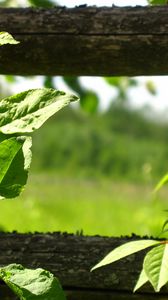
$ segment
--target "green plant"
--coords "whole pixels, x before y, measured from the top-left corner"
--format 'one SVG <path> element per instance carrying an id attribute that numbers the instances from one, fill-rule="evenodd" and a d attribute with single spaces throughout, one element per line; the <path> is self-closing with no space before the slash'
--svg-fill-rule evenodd
<path id="1" fill-rule="evenodd" d="M 92 271 L 98 268 L 112 263 L 132 254 L 140 251 L 150 247 L 151 248 L 144 257 L 142 270 L 140 274 L 136 284 L 134 288 L 134 292 L 138 290 L 142 286 L 149 281 L 154 288 L 155 292 L 159 292 L 162 287 L 168 282 L 168 240 L 161 240 L 148 239 L 144 240 L 133 241 L 129 242 L 116 248 L 112 251 L 106 256 L 97 264 L 92 268 Z M 157 192 L 162 186 L 168 182 L 168 174 L 166 174 L 159 182 L 153 192 Z M 168 223 L 168 220 L 166 220 L 163 225 L 162 229 L 161 234 L 167 232 L 168 230 L 165 229 Z"/>
<path id="2" fill-rule="evenodd" d="M 76 96 L 64 93 L 65 92 L 45 88 L 47 89 L 32 89 L 10 97 L 1 100 L 0 105 L 0 198 L 13 198 L 18 196 L 23 189 L 26 183 L 32 155 L 31 152 L 32 139 L 29 134 L 38 129 L 50 117 L 69 103 L 78 99 Z M 29 300 L 40 299 L 51 299 L 65 300 L 64 294 L 58 280 L 53 275 L 47 271 L 42 269 L 38 269 L 34 270 L 26 269 L 20 265 L 14 264 L 0 268 L 0 279 L 4 281 L 20 299 L 24 300 L 31 299 Z M 0 32 L 0 45 L 9 44 L 19 44 L 11 35 L 5 32 Z"/>

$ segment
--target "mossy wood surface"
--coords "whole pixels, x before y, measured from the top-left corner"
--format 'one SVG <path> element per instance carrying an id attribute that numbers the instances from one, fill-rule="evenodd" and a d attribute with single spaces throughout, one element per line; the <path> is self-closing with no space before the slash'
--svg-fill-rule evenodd
<path id="1" fill-rule="evenodd" d="M 17 45 L 6 45 L 0 48 L 0 69 L 1 74 L 30 75 L 89 75 L 102 76 L 114 75 L 112 76 L 123 75 L 133 76 L 142 75 L 168 75 L 168 53 L 167 49 L 168 41 L 168 6 L 144 7 L 106 7 L 101 8 L 82 6 L 70 9 L 58 7 L 52 9 L 14 8 L 0 8 L 0 27 L 1 31 L 7 31 L 14 35 L 15 38 L 21 42 Z"/>
<path id="2" fill-rule="evenodd" d="M 137 293 L 133 295 L 132 290 L 141 268 L 143 256 L 143 252 L 135 254 L 113 264 L 96 270 L 90 274 L 90 268 L 94 265 L 110 251 L 116 247 L 126 242 L 138 239 L 138 237 L 126 238 L 111 238 L 95 236 L 90 237 L 86 236 L 72 235 L 56 233 L 50 234 L 27 234 L 5 233 L 0 233 L 0 265 L 4 265 L 12 263 L 19 263 L 32 268 L 42 267 L 54 273 L 60 280 L 68 296 L 68 300 L 89 300 L 114 299 L 118 300 L 135 299 L 135 300 L 144 299 L 152 300 L 156 298 L 162 300 L 168 296 L 166 288 L 159 294 L 155 294 L 149 285 L 145 286 L 140 290 L 141 294 Z M 0 289 L 0 295 L 3 300 L 11 299 L 15 299 L 9 290 L 1 282 Z"/>

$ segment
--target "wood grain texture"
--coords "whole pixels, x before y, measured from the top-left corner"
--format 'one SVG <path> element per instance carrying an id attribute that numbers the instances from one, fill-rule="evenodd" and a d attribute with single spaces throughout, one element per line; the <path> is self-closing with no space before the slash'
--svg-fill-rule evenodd
<path id="1" fill-rule="evenodd" d="M 28 75 L 70 75 L 113 76 L 128 75 L 128 76 L 147 75 L 164 75 L 168 74 L 168 53 L 167 49 L 168 39 L 168 6 L 123 8 L 114 7 L 108 8 L 84 7 L 69 9 L 61 7 L 50 9 L 14 8 L 0 8 L 0 30 L 7 31 L 14 35 L 21 43 L 17 45 L 6 45 L 0 48 L 0 74 Z"/>
<path id="2" fill-rule="evenodd" d="M 40 267 L 44 268 L 54 273 L 60 280 L 68 296 L 68 300 L 85 300 L 89 299 L 96 300 L 107 299 L 126 300 L 130 299 L 139 300 L 140 298 L 139 294 L 133 294 L 132 291 L 142 265 L 143 256 L 144 252 L 138 253 L 130 256 L 113 264 L 97 270 L 91 273 L 90 268 L 94 265 L 110 251 L 123 243 L 137 239 L 136 237 L 128 238 L 111 238 L 95 236 L 91 237 L 87 236 L 78 236 L 58 233 L 48 234 L 30 234 L 0 233 L 0 266 L 12 263 L 20 263 L 27 267 L 35 268 Z M 146 285 L 141 291 L 143 294 L 143 299 L 147 299 L 151 300 L 156 296 L 150 286 Z M 0 297 L 5 300 L 12 299 L 10 291 L 2 284 L 0 286 Z M 158 299 L 162 300 L 167 294 L 166 288 Z"/>

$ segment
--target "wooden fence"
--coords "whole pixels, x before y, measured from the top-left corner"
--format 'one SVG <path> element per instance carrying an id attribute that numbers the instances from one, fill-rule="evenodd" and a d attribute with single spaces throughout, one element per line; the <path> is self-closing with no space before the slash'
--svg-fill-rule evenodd
<path id="1" fill-rule="evenodd" d="M 0 48 L 0 74 L 29 75 L 70 75 L 119 76 L 126 75 L 130 76 L 145 75 L 166 75 L 168 72 L 168 53 L 167 49 L 168 41 L 168 6 L 164 6 L 146 8 L 142 7 L 128 8 L 119 8 L 115 7 L 107 8 L 85 7 L 78 7 L 73 9 L 61 8 L 57 8 L 48 10 L 42 9 L 22 8 L 0 9 L 0 30 L 8 31 L 22 42 L 16 46 L 7 45 Z"/>
<path id="2" fill-rule="evenodd" d="M 167 295 L 165 293 L 156 295 L 150 286 L 146 285 L 141 289 L 141 293 L 132 293 L 133 288 L 142 266 L 144 251 L 130 256 L 111 265 L 90 272 L 91 267 L 93 266 L 110 251 L 116 247 L 126 242 L 141 238 L 134 236 L 131 238 L 112 238 L 96 236 L 87 236 L 73 235 L 65 233 L 32 234 L 0 233 L 0 265 L 4 265 L 15 262 L 23 264 L 24 266 L 33 268 L 40 267 L 45 268 L 52 272 L 59 278 L 68 297 L 68 300 L 113 300 L 128 300 L 130 299 L 137 300 L 141 299 L 146 300 L 152 300 L 156 297 L 160 300 L 166 299 Z M 0 285 L 0 296 L 3 300 L 12 299 L 16 299 L 5 285 Z"/>
<path id="3" fill-rule="evenodd" d="M 168 71 L 168 6 L 152 7 L 119 8 L 115 7 L 106 8 L 87 7 L 83 6 L 71 9 L 61 8 L 50 9 L 14 8 L 0 9 L 0 30 L 9 32 L 22 43 L 14 46 L 8 45 L 0 47 L 0 74 L 26 75 L 94 75 L 98 76 L 121 75 L 166 75 Z M 42 234 L 38 233 L 32 234 L 0 233 L 0 266 L 15 262 L 20 263 L 27 267 L 43 267 L 53 272 L 60 280 L 68 296 L 68 300 L 127 300 L 131 299 L 138 300 L 152 300 L 156 298 L 160 300 L 167 299 L 168 294 L 166 288 L 159 294 L 155 294 L 149 285 L 145 285 L 140 292 L 133 294 L 132 290 L 142 265 L 143 253 L 130 256 L 123 260 L 90 273 L 90 268 L 102 258 L 111 250 L 129 240 L 134 240 L 138 237 L 126 238 L 111 238 L 96 236 L 91 237 L 70 235 L 65 233 Z M 0 295 L 3 300 L 16 299 L 7 287 L 0 283 Z"/>

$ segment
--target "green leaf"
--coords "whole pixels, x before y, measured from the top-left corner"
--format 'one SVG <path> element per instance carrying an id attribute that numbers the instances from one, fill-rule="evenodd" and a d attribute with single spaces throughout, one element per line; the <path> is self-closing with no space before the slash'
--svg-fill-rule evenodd
<path id="1" fill-rule="evenodd" d="M 163 286 L 167 283 L 168 279 L 168 245 L 166 242 L 161 245 L 156 247 L 148 252 L 146 256 L 145 257 L 143 267 L 147 276 L 149 281 L 150 281 L 156 292 L 159 292 L 162 286 Z"/>
<path id="2" fill-rule="evenodd" d="M 63 291 L 57 278 L 55 278 L 53 274 L 43 269 L 39 268 L 35 270 L 27 269 L 20 265 L 16 264 L 11 264 L 10 266 L 4 267 L 0 269 L 0 277 L 11 289 L 21 300 L 37 300 L 35 299 L 44 300 L 64 300 L 66 299 Z"/>
<path id="3" fill-rule="evenodd" d="M 31 160 L 31 151 L 30 149 L 32 144 L 31 137 L 12 137 L 7 139 L 6 139 L 0 143 L 0 195 L 0 199 L 7 198 L 12 198 L 16 197 L 20 194 L 24 187 L 27 181 L 28 174 L 28 170 L 30 166 Z"/>
<path id="4" fill-rule="evenodd" d="M 12 162 L 18 152 L 21 148 L 23 144 L 23 141 L 14 137 L 5 140 L 0 143 L 0 183 L 1 183 L 5 175 L 9 169 Z"/>
<path id="5" fill-rule="evenodd" d="M 32 132 L 40 127 L 45 121 L 59 110 L 68 104 L 72 101 L 76 101 L 78 98 L 77 96 L 69 94 L 59 91 L 51 89 L 47 89 L 37 89 L 29 90 L 13 96 L 1 100 L 0 105 L 0 131 L 5 134 L 21 133 L 25 133 Z"/>
<path id="6" fill-rule="evenodd" d="M 164 184 L 165 185 L 168 181 L 168 174 L 167 174 L 162 177 L 164 178 L 161 178 L 161 179 L 156 186 L 154 190 L 154 192 L 156 192 L 162 188 Z"/>
<path id="7" fill-rule="evenodd" d="M 6 32 L 0 32 L 0 46 L 6 44 L 16 44 L 20 43 L 20 42 L 14 39 L 11 34 L 10 34 Z"/>
<path id="8" fill-rule="evenodd" d="M 103 266 L 114 262 L 127 256 L 142 250 L 149 247 L 159 244 L 160 244 L 160 242 L 155 240 L 140 240 L 138 241 L 132 241 L 120 246 L 116 248 L 112 251 L 106 256 L 105 256 L 103 260 L 102 260 L 95 266 L 90 270 L 93 271 L 93 270 Z"/>
<path id="9" fill-rule="evenodd" d="M 148 278 L 146 274 L 144 269 L 142 269 L 142 270 L 139 277 L 137 282 L 134 288 L 133 292 L 137 291 L 137 290 L 147 282 L 148 282 Z"/>

